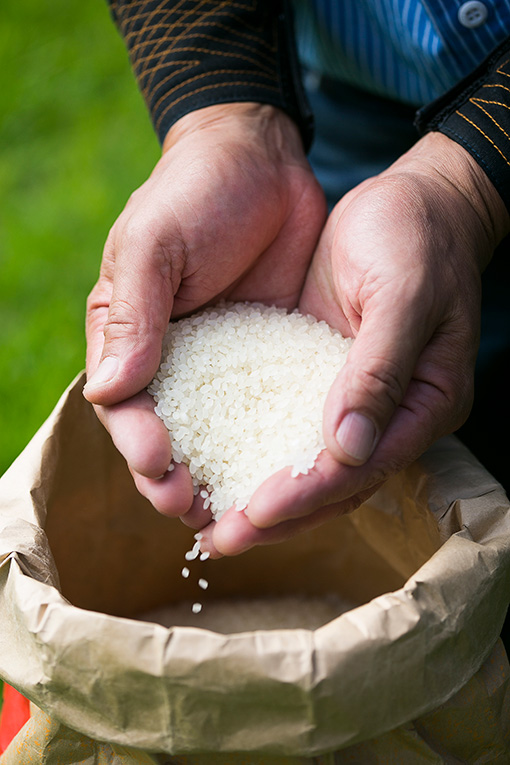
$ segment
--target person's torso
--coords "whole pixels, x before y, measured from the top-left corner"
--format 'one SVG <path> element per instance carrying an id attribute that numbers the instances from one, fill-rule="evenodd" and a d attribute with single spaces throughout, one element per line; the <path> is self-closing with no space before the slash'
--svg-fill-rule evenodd
<path id="1" fill-rule="evenodd" d="M 382 95 L 416 105 L 428 102 L 447 90 L 476 67 L 496 46 L 510 34 L 510 0 L 469 0 L 465 3 L 458 0 L 293 0 L 298 45 L 302 61 L 306 67 L 321 74 Z"/>

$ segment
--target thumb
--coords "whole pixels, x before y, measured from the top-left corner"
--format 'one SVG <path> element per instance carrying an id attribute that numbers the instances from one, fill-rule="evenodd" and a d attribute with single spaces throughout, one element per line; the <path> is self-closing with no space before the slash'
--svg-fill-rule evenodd
<path id="1" fill-rule="evenodd" d="M 377 309 L 366 312 L 362 319 L 359 332 L 350 350 L 345 364 L 329 391 L 324 410 L 324 435 L 327 448 L 340 463 L 354 466 L 363 464 L 370 458 L 392 416 L 404 397 L 418 359 L 429 338 L 427 323 L 422 315 L 413 317 L 412 308 L 401 303 L 397 306 L 393 295 L 390 304 L 380 301 Z"/>
<path id="2" fill-rule="evenodd" d="M 170 277 L 171 270 L 163 254 L 147 240 L 139 247 L 132 240 L 115 259 L 113 234 L 106 243 L 100 278 L 89 296 L 87 307 L 87 369 L 88 379 L 83 392 L 86 399 L 95 404 L 110 406 L 136 394 L 150 382 L 159 366 L 163 336 L 167 328 L 173 304 L 173 291 Z"/>

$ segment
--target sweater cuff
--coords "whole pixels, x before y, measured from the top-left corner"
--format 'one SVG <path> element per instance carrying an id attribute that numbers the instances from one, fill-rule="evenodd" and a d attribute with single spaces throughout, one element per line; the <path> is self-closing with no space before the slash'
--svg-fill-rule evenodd
<path id="1" fill-rule="evenodd" d="M 417 112 L 415 124 L 421 135 L 431 131 L 441 132 L 461 145 L 468 151 L 483 169 L 497 190 L 510 212 L 510 38 L 499 45 L 480 66 L 448 92 Z"/>
<path id="2" fill-rule="evenodd" d="M 124 39 L 139 86 L 150 113 L 155 130 L 161 143 L 172 125 L 185 114 L 214 104 L 251 101 L 273 105 L 283 110 L 294 120 L 300 130 L 305 150 L 309 149 L 313 133 L 313 117 L 303 89 L 295 46 L 290 6 L 286 0 L 238 0 L 234 4 L 215 0 L 186 0 L 182 2 L 154 0 L 109 0 L 112 15 Z"/>

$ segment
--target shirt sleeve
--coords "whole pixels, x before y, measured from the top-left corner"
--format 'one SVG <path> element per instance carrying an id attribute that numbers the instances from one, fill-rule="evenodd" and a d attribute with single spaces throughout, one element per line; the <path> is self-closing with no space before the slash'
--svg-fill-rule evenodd
<path id="1" fill-rule="evenodd" d="M 310 147 L 313 130 L 313 118 L 302 86 L 293 33 L 291 11 L 286 0 L 240 0 L 226 2 L 222 0 L 108 0 L 113 18 L 125 42 L 139 86 L 150 113 L 155 130 L 161 143 L 170 127 L 181 117 L 192 111 L 218 103 L 251 101 L 274 105 L 284 111 L 298 124 L 306 151 Z"/>
<path id="2" fill-rule="evenodd" d="M 468 76 L 447 93 L 418 111 L 415 123 L 421 135 L 431 131 L 440 131 L 464 147 L 474 158 L 484 170 L 498 191 L 510 211 L 510 37 L 494 50 L 484 62 Z"/>

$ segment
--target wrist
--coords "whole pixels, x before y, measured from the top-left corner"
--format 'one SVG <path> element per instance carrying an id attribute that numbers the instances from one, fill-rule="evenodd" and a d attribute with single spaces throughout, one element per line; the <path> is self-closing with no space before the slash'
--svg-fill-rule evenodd
<path id="1" fill-rule="evenodd" d="M 306 161 L 301 137 L 297 126 L 286 113 L 274 106 L 252 102 L 236 102 L 219 104 L 205 107 L 186 114 L 173 125 L 165 136 L 162 149 L 164 155 L 188 137 L 203 131 L 210 133 L 218 132 L 218 138 L 239 138 L 244 141 L 252 141 L 254 146 L 261 142 L 266 146 L 271 146 L 274 151 L 299 158 Z"/>
<path id="2" fill-rule="evenodd" d="M 484 245 L 484 251 L 491 254 L 499 243 L 510 231 L 510 215 L 498 191 L 482 168 L 466 149 L 443 134 L 436 132 L 431 132 L 423 136 L 407 154 L 395 164 L 395 168 L 404 159 L 411 164 L 407 167 L 436 180 L 447 193 L 445 198 L 455 200 L 464 208 L 464 215 L 478 222 L 477 233 Z M 480 266 L 483 270 L 491 256 L 481 258 Z"/>

